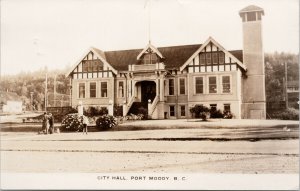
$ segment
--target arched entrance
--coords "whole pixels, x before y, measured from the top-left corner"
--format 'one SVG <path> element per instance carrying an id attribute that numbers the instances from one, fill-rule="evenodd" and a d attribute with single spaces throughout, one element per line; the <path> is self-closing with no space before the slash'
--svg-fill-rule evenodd
<path id="1" fill-rule="evenodd" d="M 148 103 L 148 100 L 151 100 L 151 102 L 153 101 L 156 95 L 156 83 L 152 81 L 142 81 L 137 83 L 140 83 L 141 87 L 141 102 L 146 103 Z"/>

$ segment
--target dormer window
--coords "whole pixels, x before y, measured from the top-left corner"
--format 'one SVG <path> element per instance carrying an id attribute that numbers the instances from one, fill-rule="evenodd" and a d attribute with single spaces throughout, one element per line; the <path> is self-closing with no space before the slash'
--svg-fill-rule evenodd
<path id="1" fill-rule="evenodd" d="M 143 60 L 143 64 L 153 64 L 157 63 L 158 59 L 157 55 L 154 53 L 148 53 L 144 55 Z"/>

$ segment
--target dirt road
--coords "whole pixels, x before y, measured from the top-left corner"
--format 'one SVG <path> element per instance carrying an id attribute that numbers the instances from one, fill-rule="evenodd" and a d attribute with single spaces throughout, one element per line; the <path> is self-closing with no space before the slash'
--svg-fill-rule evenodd
<path id="1" fill-rule="evenodd" d="M 299 139 L 277 140 L 263 140 L 254 142 L 248 141 L 212 141 L 206 140 L 180 141 L 159 139 L 153 140 L 149 139 L 139 140 L 135 137 L 163 137 L 173 135 L 173 137 L 179 136 L 184 131 L 174 129 L 172 130 L 127 131 L 111 132 L 95 132 L 85 135 L 78 133 L 71 133 L 48 135 L 38 135 L 31 133 L 1 133 L 1 168 L 2 172 L 96 172 L 101 173 L 114 172 L 145 172 L 149 173 L 154 172 L 172 172 L 187 173 L 191 172 L 212 173 L 249 173 L 254 174 L 277 173 L 299 173 Z M 185 133 L 197 136 L 196 132 L 186 130 Z"/>

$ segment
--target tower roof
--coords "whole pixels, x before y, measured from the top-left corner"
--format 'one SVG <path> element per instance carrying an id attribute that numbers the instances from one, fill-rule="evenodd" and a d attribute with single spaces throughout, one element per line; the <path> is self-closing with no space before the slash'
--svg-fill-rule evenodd
<path id="1" fill-rule="evenodd" d="M 262 12 L 262 15 L 264 15 L 264 9 L 263 9 L 260 7 L 254 5 L 250 5 L 246 7 L 239 11 L 240 16 L 242 13 L 253 12 Z"/>

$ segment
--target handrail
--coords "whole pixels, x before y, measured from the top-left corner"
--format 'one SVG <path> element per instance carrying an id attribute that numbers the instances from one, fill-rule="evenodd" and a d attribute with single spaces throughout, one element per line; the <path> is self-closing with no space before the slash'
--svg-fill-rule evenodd
<path id="1" fill-rule="evenodd" d="M 135 99 L 135 97 L 133 96 L 129 98 L 129 103 L 128 101 L 126 114 L 127 115 Z"/>
<path id="2" fill-rule="evenodd" d="M 151 115 L 152 115 L 159 100 L 159 96 L 157 95 L 150 106 L 148 114 Z"/>

